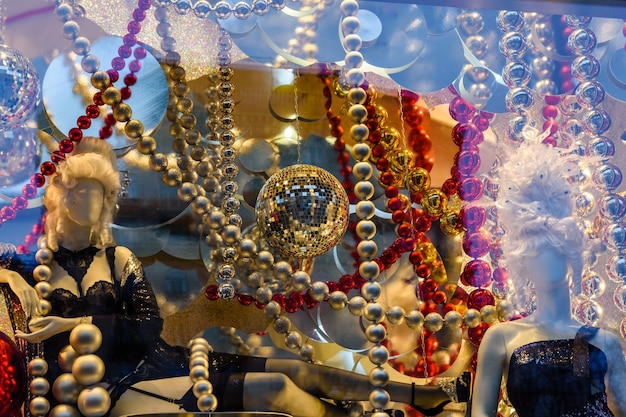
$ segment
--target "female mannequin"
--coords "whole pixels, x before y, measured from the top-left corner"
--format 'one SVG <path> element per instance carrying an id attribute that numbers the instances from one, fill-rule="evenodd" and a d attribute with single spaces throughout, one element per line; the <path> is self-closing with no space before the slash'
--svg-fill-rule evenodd
<path id="1" fill-rule="evenodd" d="M 570 281 L 574 290 L 579 292 L 584 235 L 572 215 L 572 189 L 565 176 L 573 166 L 571 157 L 560 155 L 557 149 L 527 140 L 502 168 L 500 193 L 497 204 L 502 226 L 506 229 L 504 249 L 510 279 L 514 281 L 528 279 L 535 292 L 535 300 L 522 300 L 533 304 L 534 312 L 521 319 L 494 325 L 486 333 L 479 349 L 472 404 L 472 417 L 496 417 L 502 379 L 509 399 L 520 417 L 563 416 L 626 416 L 626 362 L 617 337 L 608 331 L 581 325 L 571 316 Z M 521 290 L 524 284 L 515 286 Z"/>
<path id="2" fill-rule="evenodd" d="M 0 282 L 8 283 L 24 305 L 24 309 L 32 318 L 29 324 L 30 333 L 16 332 L 17 336 L 29 342 L 43 342 L 50 369 L 48 376 L 53 377 L 61 373 L 57 360 L 58 351 L 68 343 L 68 332 L 80 323 L 89 322 L 98 326 L 103 334 L 103 345 L 97 353 L 104 361 L 106 369 L 105 379 L 110 385 L 111 396 L 114 404 L 126 390 L 138 381 L 188 375 L 188 352 L 181 347 L 168 346 L 160 337 L 162 321 L 150 283 L 144 278 L 141 264 L 128 248 L 113 245 L 110 223 L 120 185 L 113 151 L 106 141 L 85 137 L 57 168 L 57 172 L 51 177 L 44 200 L 47 210 L 46 231 L 47 245 L 54 253 L 50 283 L 53 289 L 50 298 L 52 313 L 44 317 L 38 317 L 41 307 L 33 286 L 32 271 L 35 265 L 33 257 L 15 256 L 8 269 L 0 269 Z M 324 366 L 309 364 L 296 360 L 254 358 L 214 352 L 210 357 L 210 375 L 221 410 L 263 410 L 284 412 L 297 416 L 344 416 L 347 411 L 319 398 L 345 401 L 366 401 L 371 387 L 367 376 Z M 428 386 L 391 382 L 386 387 L 394 401 L 414 404 L 432 415 L 437 414 L 452 398 L 439 386 Z M 449 394 L 458 394 L 457 401 L 467 401 L 469 394 L 468 375 L 456 380 L 446 381 Z M 189 392 L 181 397 L 172 393 L 175 406 L 191 411 L 197 410 L 193 394 Z"/>

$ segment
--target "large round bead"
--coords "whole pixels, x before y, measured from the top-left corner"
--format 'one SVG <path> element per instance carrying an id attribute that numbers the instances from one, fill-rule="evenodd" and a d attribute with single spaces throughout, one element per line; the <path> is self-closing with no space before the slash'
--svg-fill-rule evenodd
<path id="1" fill-rule="evenodd" d="M 87 386 L 100 382 L 104 375 L 105 370 L 104 361 L 96 355 L 88 354 L 79 356 L 76 358 L 72 366 L 72 373 L 79 384 Z"/>
<path id="2" fill-rule="evenodd" d="M 109 393 L 102 387 L 96 386 L 94 387 L 86 388 L 79 393 L 77 404 L 78 408 L 85 417 L 101 417 L 107 413 L 111 404 L 111 399 Z"/>
<path id="3" fill-rule="evenodd" d="M 48 416 L 51 417 L 80 417 L 80 413 L 76 408 L 71 405 L 65 404 L 59 404 L 53 408 L 50 412 Z"/>
<path id="4" fill-rule="evenodd" d="M 69 339 L 70 344 L 79 355 L 95 353 L 101 345 L 102 341 L 102 334 L 98 327 L 89 323 L 82 323 L 77 326 L 71 331 Z"/>
<path id="5" fill-rule="evenodd" d="M 337 244 L 347 229 L 349 213 L 348 197 L 341 184 L 332 174 L 315 166 L 299 164 L 284 168 L 269 178 L 258 195 L 255 211 L 257 223 L 260 231 L 270 245 L 286 257 L 311 258 L 324 254 Z"/>
<path id="6" fill-rule="evenodd" d="M 77 400 L 80 389 L 81 388 L 72 373 L 63 373 L 56 378 L 53 384 L 52 388 L 52 392 L 54 396 L 60 403 L 69 404 L 75 404 Z"/>

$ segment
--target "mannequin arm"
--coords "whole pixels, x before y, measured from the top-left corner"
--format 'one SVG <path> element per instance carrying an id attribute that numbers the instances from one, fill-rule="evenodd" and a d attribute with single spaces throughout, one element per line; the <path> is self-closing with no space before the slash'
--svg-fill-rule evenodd
<path id="1" fill-rule="evenodd" d="M 19 299 L 23 309 L 28 317 L 34 317 L 41 314 L 41 307 L 38 295 L 36 291 L 19 273 L 9 269 L 0 268 L 0 284 L 8 284 L 11 289 Z"/>
<path id="2" fill-rule="evenodd" d="M 25 333 L 16 329 L 16 336 L 29 342 L 34 343 L 43 341 L 57 334 L 70 331 L 81 323 L 87 322 L 86 318 L 83 317 L 67 318 L 56 316 L 47 316 L 45 317 L 38 317 L 31 320 L 29 326 L 31 333 Z"/>
<path id="3" fill-rule="evenodd" d="M 137 345 L 148 349 L 155 344 L 160 337 L 163 321 L 160 314 L 155 295 L 149 281 L 145 278 L 143 268 L 139 260 L 126 247 L 117 247 L 115 254 L 115 265 L 120 283 L 120 294 L 115 314 L 112 318 L 112 322 L 105 327 L 101 327 L 102 320 L 107 320 L 106 317 L 94 316 L 93 323 L 104 329 L 108 327 L 113 331 L 113 338 L 118 346 L 126 346 L 130 349 L 137 349 Z"/>
<path id="4" fill-rule="evenodd" d="M 503 372 L 506 362 L 506 349 L 503 336 L 499 328 L 504 324 L 496 324 L 487 331 L 480 345 L 478 352 L 476 377 L 474 382 L 471 413 L 472 417 L 493 417 L 497 416 L 497 409 L 500 397 L 500 390 Z"/>

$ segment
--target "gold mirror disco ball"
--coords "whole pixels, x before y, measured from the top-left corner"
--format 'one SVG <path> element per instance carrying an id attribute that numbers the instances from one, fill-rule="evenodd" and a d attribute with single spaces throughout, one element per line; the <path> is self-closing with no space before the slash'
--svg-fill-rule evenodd
<path id="1" fill-rule="evenodd" d="M 271 176 L 261 189 L 257 198 L 255 212 L 259 230 L 270 246 L 285 256 L 299 258 L 312 258 L 326 253 L 338 243 L 347 229 L 349 213 L 349 203 L 347 195 L 338 179 L 327 171 L 318 167 L 304 164 L 296 164 L 283 169 Z"/>

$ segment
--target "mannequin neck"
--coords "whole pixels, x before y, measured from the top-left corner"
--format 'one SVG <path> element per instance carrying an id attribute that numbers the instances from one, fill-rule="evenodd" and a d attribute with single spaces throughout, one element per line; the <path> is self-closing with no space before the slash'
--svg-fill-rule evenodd
<path id="1" fill-rule="evenodd" d="M 542 287 L 536 289 L 536 309 L 533 315 L 536 319 L 544 319 L 554 323 L 566 323 L 572 321 L 571 311 L 571 299 L 567 278 L 561 283 L 555 283 L 555 285 Z"/>
<path id="2" fill-rule="evenodd" d="M 548 320 L 553 323 L 567 323 L 572 321 L 571 312 L 571 303 L 568 274 L 568 263 L 565 255 L 553 248 L 548 248 L 530 260 L 527 266 L 528 270 L 532 275 L 530 278 L 535 287 L 536 295 L 536 309 L 533 315 L 535 319 L 543 319 Z"/>
<path id="3" fill-rule="evenodd" d="M 90 238 L 91 234 L 91 226 L 80 225 L 68 218 L 65 222 L 63 236 L 59 240 L 59 244 L 67 249 L 74 251 L 80 250 L 92 245 Z"/>

